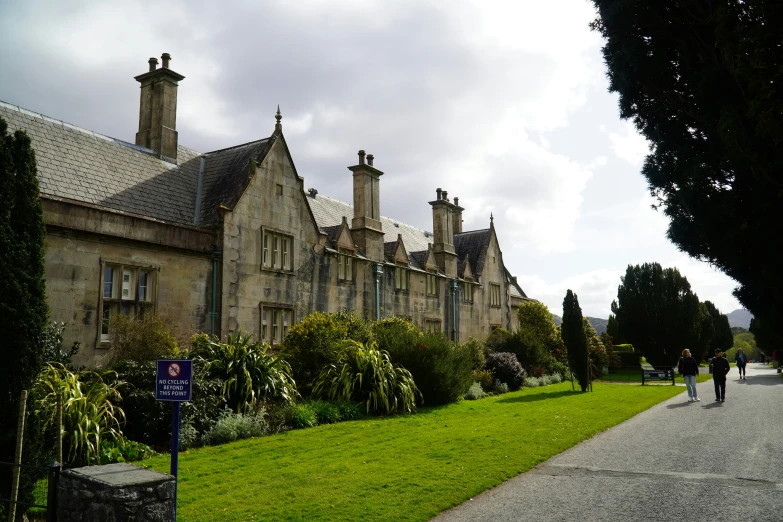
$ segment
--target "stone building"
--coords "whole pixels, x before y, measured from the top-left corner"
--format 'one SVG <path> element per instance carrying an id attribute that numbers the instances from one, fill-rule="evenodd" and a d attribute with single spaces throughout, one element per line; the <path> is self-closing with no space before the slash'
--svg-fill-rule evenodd
<path id="1" fill-rule="evenodd" d="M 452 339 L 485 338 L 494 327 L 514 328 L 515 310 L 527 297 L 505 266 L 492 219 L 487 229 L 462 231 L 462 206 L 438 187 L 432 200 L 432 233 L 381 215 L 380 192 L 383 172 L 374 165 L 374 157 L 360 150 L 357 162 L 348 168 L 353 179 L 353 205 L 305 189 L 283 134 L 279 107 L 273 133 L 264 139 L 204 154 L 180 145 L 176 129 L 177 88 L 184 77 L 169 68 L 170 55 L 164 53 L 160 69 L 156 58 L 149 59 L 149 71 L 136 77 L 141 89 L 139 128 L 134 144 L 104 136 L 0 101 L 0 114 L 11 130 L 26 130 L 36 152 L 46 227 L 46 284 L 52 320 L 67 322 L 66 343 L 81 341 L 80 364 L 99 365 L 107 353 L 111 315 L 154 312 L 169 318 L 182 332 L 203 331 L 223 335 L 240 329 L 277 344 L 291 325 L 312 311 L 350 309 L 369 319 L 392 314 L 405 317 L 424 329 L 441 331 Z"/>

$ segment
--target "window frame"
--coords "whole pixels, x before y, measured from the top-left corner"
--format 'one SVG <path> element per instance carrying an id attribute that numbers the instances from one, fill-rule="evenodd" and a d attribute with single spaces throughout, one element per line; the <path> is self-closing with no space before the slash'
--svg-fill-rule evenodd
<path id="1" fill-rule="evenodd" d="M 463 296 L 463 303 L 468 304 L 474 304 L 474 294 L 473 296 L 474 284 L 470 281 L 466 280 L 460 282 L 462 286 Z"/>
<path id="2" fill-rule="evenodd" d="M 497 308 L 501 308 L 502 304 L 500 288 L 501 288 L 501 285 L 497 283 L 490 283 L 490 307 Z"/>
<path id="3" fill-rule="evenodd" d="M 270 228 L 262 227 L 261 232 L 261 261 L 260 270 L 288 273 L 294 273 L 294 249 L 295 241 L 293 235 L 280 232 Z"/>
<path id="4" fill-rule="evenodd" d="M 271 347 L 276 347 L 280 346 L 288 331 L 296 322 L 296 311 L 295 307 L 289 305 L 276 303 L 259 303 L 259 321 L 258 338 L 260 341 L 268 343 Z M 265 314 L 267 315 L 265 322 Z"/>
<path id="5" fill-rule="evenodd" d="M 423 329 L 424 333 L 443 333 L 442 324 L 442 320 L 440 319 L 429 318 L 425 318 L 423 322 Z"/>
<path id="6" fill-rule="evenodd" d="M 342 248 L 338 248 L 337 260 L 338 266 L 338 276 L 337 278 L 338 282 L 352 282 L 355 280 L 356 266 L 354 252 L 350 250 Z"/>
<path id="7" fill-rule="evenodd" d="M 410 269 L 405 265 L 399 263 L 394 265 L 395 272 L 394 276 L 395 286 L 395 292 L 408 292 L 409 290 Z"/>
<path id="8" fill-rule="evenodd" d="M 96 348 L 106 348 L 110 342 L 110 319 L 112 315 L 119 315 L 129 311 L 128 315 L 141 316 L 150 310 L 154 313 L 158 306 L 158 291 L 160 272 L 160 266 L 129 263 L 107 259 L 100 259 L 99 298 L 97 319 Z M 132 291 L 132 297 L 123 298 L 125 272 L 130 274 L 129 297 Z M 106 296 L 106 270 L 112 268 L 112 276 L 110 296 Z M 142 273 L 147 273 L 144 299 L 140 299 L 139 287 Z"/>
<path id="9" fill-rule="evenodd" d="M 425 281 L 426 295 L 432 297 L 437 297 L 439 294 L 439 285 L 438 276 L 436 272 L 428 271 L 425 275 Z"/>

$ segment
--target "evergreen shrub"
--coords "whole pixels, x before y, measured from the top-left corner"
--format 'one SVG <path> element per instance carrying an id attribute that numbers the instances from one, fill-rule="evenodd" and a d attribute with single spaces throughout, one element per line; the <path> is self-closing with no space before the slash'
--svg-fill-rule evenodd
<path id="1" fill-rule="evenodd" d="M 493 393 L 496 394 L 501 394 L 508 393 L 509 391 L 509 386 L 505 383 L 504 383 L 497 379 L 495 379 L 493 386 Z"/>
<path id="2" fill-rule="evenodd" d="M 492 391 L 494 381 L 494 377 L 491 371 L 486 370 L 482 369 L 483 370 L 474 370 L 472 376 L 473 380 L 478 383 L 482 386 L 483 390 L 487 392 Z"/>
<path id="3" fill-rule="evenodd" d="M 176 339 L 171 332 L 171 322 L 155 314 L 149 313 L 141 317 L 129 317 L 122 315 L 115 315 L 110 317 L 110 349 L 109 353 L 110 365 L 125 360 L 140 362 L 151 361 L 175 356 L 179 350 Z"/>
<path id="4" fill-rule="evenodd" d="M 202 439 L 205 445 L 217 445 L 244 439 L 263 436 L 267 431 L 267 425 L 264 415 L 265 411 L 261 408 L 252 413 L 244 414 L 225 410 L 212 428 L 203 435 Z"/>
<path id="5" fill-rule="evenodd" d="M 486 397 L 487 393 L 483 390 L 482 386 L 478 382 L 474 382 L 465 394 L 464 397 L 467 400 L 477 400 Z"/>
<path id="6" fill-rule="evenodd" d="M 290 403 L 287 408 L 288 417 L 290 424 L 293 429 L 300 429 L 313 427 L 319 424 L 317 415 L 312 403 L 304 402 L 299 403 Z"/>
<path id="7" fill-rule="evenodd" d="M 513 391 L 518 389 L 524 384 L 526 377 L 526 373 L 513 353 L 504 352 L 490 354 L 487 358 L 486 369 L 491 371 L 495 377 L 503 383 L 507 384 L 509 389 Z"/>

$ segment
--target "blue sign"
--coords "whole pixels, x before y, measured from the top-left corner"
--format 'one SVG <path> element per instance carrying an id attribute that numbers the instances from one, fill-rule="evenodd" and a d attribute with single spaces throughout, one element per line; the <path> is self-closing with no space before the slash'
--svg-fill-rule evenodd
<path id="1" fill-rule="evenodd" d="M 162 401 L 190 401 L 192 392 L 192 360 L 157 360 L 157 367 L 155 393 L 155 399 Z"/>

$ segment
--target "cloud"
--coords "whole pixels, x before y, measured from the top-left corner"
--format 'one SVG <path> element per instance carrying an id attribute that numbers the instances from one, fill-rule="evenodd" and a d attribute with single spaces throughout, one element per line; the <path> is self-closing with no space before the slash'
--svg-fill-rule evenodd
<path id="1" fill-rule="evenodd" d="M 624 120 L 621 133 L 612 132 L 608 134 L 611 142 L 614 153 L 618 158 L 622 159 L 635 166 L 640 166 L 649 152 L 649 145 L 645 138 L 638 133 L 632 123 Z"/>

